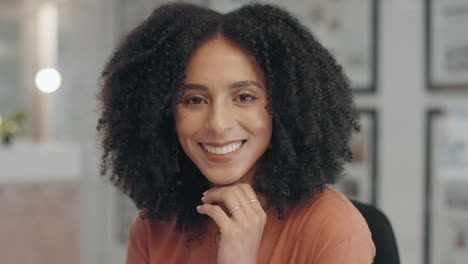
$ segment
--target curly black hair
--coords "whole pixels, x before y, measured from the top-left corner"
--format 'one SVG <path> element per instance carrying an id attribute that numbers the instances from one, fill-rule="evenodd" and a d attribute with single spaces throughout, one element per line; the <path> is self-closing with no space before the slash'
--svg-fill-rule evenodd
<path id="1" fill-rule="evenodd" d="M 183 94 L 186 64 L 193 51 L 205 41 L 221 36 L 238 44 L 255 57 L 264 74 L 268 90 L 268 110 L 273 120 L 273 132 L 270 146 L 261 159 L 261 169 L 266 179 L 255 178 L 254 188 L 265 195 L 278 210 L 278 217 L 282 218 L 286 206 L 306 200 L 323 191 L 326 184 L 332 184 L 342 175 L 344 162 L 351 160 L 352 156 L 348 143 L 352 132 L 359 130 L 358 114 L 354 104 L 349 82 L 342 69 L 331 55 L 299 21 L 282 8 L 272 5 L 252 3 L 225 14 L 195 5 L 182 3 L 169 3 L 156 8 L 148 18 L 124 37 L 113 53 L 101 74 L 98 98 L 101 104 L 101 114 L 97 127 L 102 140 L 101 176 L 106 176 L 119 189 L 130 197 L 147 218 L 163 220 L 177 219 L 177 229 L 203 234 L 201 227 L 206 218 L 195 211 L 202 193 L 209 188 L 209 183 L 178 145 L 172 112 L 176 101 Z M 175 169 L 176 159 L 180 164 L 180 172 Z"/>

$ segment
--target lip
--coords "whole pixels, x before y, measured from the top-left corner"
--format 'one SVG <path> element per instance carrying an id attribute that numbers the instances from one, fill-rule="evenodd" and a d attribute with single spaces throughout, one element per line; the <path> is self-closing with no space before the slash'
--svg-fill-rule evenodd
<path id="1" fill-rule="evenodd" d="M 202 144 L 203 144 L 215 147 L 223 147 L 230 144 L 241 141 L 243 143 L 245 143 L 243 142 L 247 140 L 232 140 L 234 141 L 230 141 L 218 143 L 214 143 L 202 142 Z"/>
<path id="2" fill-rule="evenodd" d="M 201 143 L 198 144 L 202 151 L 207 157 L 210 161 L 219 162 L 229 162 L 234 160 L 238 157 L 244 146 L 247 141 L 248 140 L 235 140 L 237 141 L 233 141 L 221 143 L 202 143 L 204 144 L 212 146 L 220 147 L 225 146 L 234 142 L 242 141 L 242 145 L 235 151 L 230 153 L 224 154 L 216 154 L 208 152 L 201 144 Z"/>

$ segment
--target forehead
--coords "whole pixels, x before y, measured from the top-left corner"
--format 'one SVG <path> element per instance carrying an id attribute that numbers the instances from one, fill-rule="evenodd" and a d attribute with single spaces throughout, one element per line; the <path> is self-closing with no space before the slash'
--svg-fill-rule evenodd
<path id="1" fill-rule="evenodd" d="M 186 73 L 186 82 L 233 82 L 241 80 L 251 80 L 264 84 L 263 73 L 257 63 L 254 56 L 234 42 L 221 37 L 216 37 L 201 44 L 192 54 L 187 64 Z"/>

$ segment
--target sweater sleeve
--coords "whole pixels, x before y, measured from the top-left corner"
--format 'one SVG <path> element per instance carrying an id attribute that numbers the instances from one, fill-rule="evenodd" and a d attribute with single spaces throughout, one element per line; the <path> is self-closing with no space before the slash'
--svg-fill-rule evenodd
<path id="1" fill-rule="evenodd" d="M 333 264 L 337 263 L 348 264 L 371 264 L 375 255 L 375 247 L 373 243 L 370 231 L 365 220 L 351 203 L 341 197 L 328 198 L 320 200 L 306 216 L 300 226 L 296 242 L 295 254 L 293 255 L 294 263 L 321 264 Z"/>
<path id="2" fill-rule="evenodd" d="M 327 249 L 322 253 L 314 264 L 334 264 L 338 263 L 355 264 L 369 264 L 373 263 L 373 259 L 375 254 L 375 250 L 373 244 L 369 241 L 368 237 L 362 236 L 357 237 L 351 237 L 342 241 L 335 246 Z"/>
<path id="3" fill-rule="evenodd" d="M 142 218 L 140 212 L 134 219 L 131 224 L 129 228 L 129 235 L 128 242 L 126 264 L 145 264 L 149 263 L 148 248 L 148 230 L 145 222 Z"/>

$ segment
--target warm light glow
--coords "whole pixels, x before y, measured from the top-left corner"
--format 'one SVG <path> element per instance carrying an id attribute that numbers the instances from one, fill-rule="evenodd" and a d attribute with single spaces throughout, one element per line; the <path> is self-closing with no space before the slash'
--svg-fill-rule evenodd
<path id="1" fill-rule="evenodd" d="M 35 81 L 37 88 L 41 91 L 45 93 L 51 93 L 57 90 L 59 87 L 61 83 L 61 77 L 59 73 L 56 69 L 51 68 L 47 68 L 41 70 L 36 74 Z"/>

